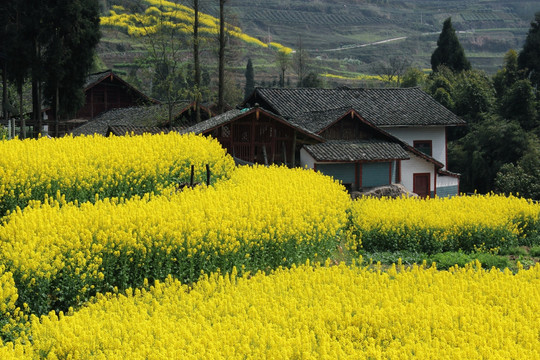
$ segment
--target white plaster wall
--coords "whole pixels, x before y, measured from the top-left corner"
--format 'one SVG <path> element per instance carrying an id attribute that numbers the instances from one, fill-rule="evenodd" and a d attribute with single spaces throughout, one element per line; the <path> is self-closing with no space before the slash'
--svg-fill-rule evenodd
<path id="1" fill-rule="evenodd" d="M 302 168 L 306 168 L 313 169 L 315 166 L 315 161 L 313 157 L 303 148 L 301 148 L 300 151 L 300 163 Z"/>
<path id="2" fill-rule="evenodd" d="M 430 191 L 433 192 L 434 190 L 434 178 L 435 168 L 434 164 L 423 159 L 408 151 L 410 158 L 409 160 L 402 160 L 401 165 L 401 184 L 407 188 L 411 192 L 413 192 L 413 173 L 430 173 Z"/>
<path id="3" fill-rule="evenodd" d="M 432 157 L 440 162 L 444 164 L 444 168 L 446 168 L 446 141 L 445 126 L 435 126 L 433 127 L 383 127 L 384 130 L 410 145 L 413 146 L 413 141 L 418 140 L 432 140 Z"/>
<path id="4" fill-rule="evenodd" d="M 437 178 L 437 188 L 441 187 L 454 186 L 458 186 L 459 184 L 459 178 L 450 176 L 438 175 Z"/>

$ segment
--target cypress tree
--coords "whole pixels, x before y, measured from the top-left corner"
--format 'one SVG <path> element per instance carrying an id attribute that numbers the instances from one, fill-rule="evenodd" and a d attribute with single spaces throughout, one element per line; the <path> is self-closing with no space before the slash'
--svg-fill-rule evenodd
<path id="1" fill-rule="evenodd" d="M 47 22 L 42 25 L 43 33 L 48 35 L 47 41 L 49 45 L 44 52 L 44 61 L 46 72 L 44 76 L 45 83 L 44 90 L 45 99 L 55 110 L 56 127 L 55 132 L 58 136 L 58 123 L 59 117 L 66 117 L 75 113 L 84 103 L 83 86 L 93 63 L 94 50 L 98 43 L 101 35 L 99 28 L 99 9 L 97 0 L 55 0 L 47 10 L 46 15 Z"/>
<path id="2" fill-rule="evenodd" d="M 225 85 L 225 49 L 226 45 L 225 32 L 225 20 L 224 7 L 226 0 L 219 0 L 219 39 L 218 62 L 218 112 L 223 114 L 225 105 L 224 97 Z"/>
<path id="3" fill-rule="evenodd" d="M 252 62 L 250 58 L 249 57 L 246 67 L 245 74 L 246 82 L 244 92 L 244 98 L 246 98 L 253 92 L 254 88 L 254 72 Z"/>
<path id="4" fill-rule="evenodd" d="M 435 73 L 440 65 L 444 65 L 451 69 L 451 70 L 459 72 L 465 70 L 470 70 L 471 65 L 465 55 L 464 49 L 459 42 L 451 22 L 451 18 L 447 18 L 444 22 L 442 31 L 437 42 L 437 47 L 432 55 L 431 60 L 432 69 Z"/>
<path id="5" fill-rule="evenodd" d="M 540 85 L 540 12 L 535 13 L 535 21 L 532 22 L 523 48 L 520 52 L 518 58 L 518 64 L 520 69 L 526 70 L 526 74 L 530 77 L 531 83 L 536 86 Z"/>

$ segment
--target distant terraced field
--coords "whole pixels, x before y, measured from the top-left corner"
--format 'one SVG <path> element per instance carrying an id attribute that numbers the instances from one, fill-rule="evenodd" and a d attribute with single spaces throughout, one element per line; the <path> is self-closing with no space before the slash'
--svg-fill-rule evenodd
<path id="1" fill-rule="evenodd" d="M 264 44 L 272 42 L 294 49 L 298 48 L 300 40 L 303 48 L 308 50 L 313 60 L 311 64 L 313 70 L 326 79 L 325 86 L 333 86 L 344 76 L 350 79 L 358 79 L 372 73 L 372 65 L 378 61 L 394 56 L 407 57 L 413 65 L 422 69 L 430 68 L 430 58 L 445 19 L 450 16 L 459 38 L 473 67 L 493 73 L 501 67 L 504 54 L 510 49 L 519 50 L 522 46 L 534 12 L 540 11 L 540 6 L 537 1 L 521 0 L 486 0 L 474 2 L 459 0 L 440 1 L 436 0 L 321 0 L 317 1 L 297 0 L 228 0 L 225 7 L 228 21 L 241 29 L 242 33 Z M 243 43 L 233 43 L 235 56 L 228 60 L 228 69 L 240 85 L 244 80 L 244 71 L 248 57 L 253 60 L 257 85 L 267 85 L 279 80 L 279 71 L 275 59 L 275 48 L 266 49 Z M 104 64 L 126 74 L 132 62 L 143 51 L 138 40 L 118 31 L 105 30 L 100 49 Z M 202 60 L 212 75 L 217 68 L 212 44 L 208 44 Z M 215 18 L 219 15 L 218 2 L 201 1 L 201 11 Z M 293 69 L 289 68 L 286 75 L 293 85 L 296 80 Z M 106 1 L 110 5 L 128 4 L 127 0 Z M 367 84 L 353 80 L 344 85 L 353 86 L 362 86 Z M 186 59 L 191 55 L 186 47 Z"/>

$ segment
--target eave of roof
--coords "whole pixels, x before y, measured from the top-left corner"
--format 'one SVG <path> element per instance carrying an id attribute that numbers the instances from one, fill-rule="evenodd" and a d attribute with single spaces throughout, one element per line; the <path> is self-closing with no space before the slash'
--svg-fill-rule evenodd
<path id="1" fill-rule="evenodd" d="M 192 132 L 198 134 L 209 132 L 221 126 L 258 111 L 272 118 L 277 121 L 282 123 L 310 137 L 322 142 L 324 139 L 318 135 L 286 119 L 267 110 L 257 107 L 252 108 L 238 109 L 234 109 L 194 125 L 186 129 L 186 132 Z"/>
<path id="2" fill-rule="evenodd" d="M 323 143 L 311 145 L 305 145 L 304 148 L 317 162 L 360 162 L 365 161 L 369 162 L 395 160 L 405 160 L 410 158 L 408 154 L 399 143 L 390 141 L 372 140 L 349 141 L 341 140 L 330 140 Z"/>
<path id="3" fill-rule="evenodd" d="M 456 178 L 460 178 L 461 174 L 448 171 L 448 170 L 443 169 L 439 169 L 438 172 L 438 174 L 445 176 L 456 177 Z"/>

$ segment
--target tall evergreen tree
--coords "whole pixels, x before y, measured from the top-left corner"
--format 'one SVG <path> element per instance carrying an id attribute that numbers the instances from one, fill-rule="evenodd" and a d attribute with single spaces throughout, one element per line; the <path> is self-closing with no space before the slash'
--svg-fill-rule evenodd
<path id="1" fill-rule="evenodd" d="M 49 38 L 48 27 L 43 25 L 51 21 L 47 17 L 49 3 L 44 0 L 16 0 L 23 3 L 25 16 L 22 35 L 25 40 L 31 46 L 30 63 L 30 73 L 32 89 L 32 119 L 36 125 L 34 136 L 36 136 L 42 132 L 43 124 L 42 115 L 41 111 L 43 102 L 42 95 L 45 67 L 43 53 Z"/>
<path id="2" fill-rule="evenodd" d="M 530 77 L 531 83 L 537 87 L 540 85 L 540 11 L 535 14 L 535 20 L 531 23 L 529 31 L 523 48 L 520 52 L 518 58 L 518 64 L 520 69 L 526 70 L 526 74 Z"/>
<path id="3" fill-rule="evenodd" d="M 251 58 L 249 58 L 246 66 L 245 75 L 246 82 L 244 92 L 244 98 L 247 98 L 253 91 L 255 86 L 254 83 L 254 71 L 252 62 Z"/>
<path id="4" fill-rule="evenodd" d="M 29 75 L 31 52 L 31 42 L 25 38 L 26 12 L 26 7 L 27 3 L 24 1 L 13 1 L 11 5 L 5 6 L 2 10 L 7 12 L 7 14 L 3 14 L 8 22 L 5 25 L 5 41 L 3 45 L 5 58 L 5 68 L 6 80 L 8 80 L 15 86 L 18 97 L 18 105 L 17 109 L 12 109 L 13 113 L 17 113 L 20 120 L 20 138 L 26 138 L 26 124 L 23 97 L 23 87 Z M 15 124 L 13 120 L 12 125 L 12 136 L 15 136 Z"/>
<path id="5" fill-rule="evenodd" d="M 194 81 L 195 85 L 194 87 L 195 109 L 195 117 L 197 123 L 201 121 L 200 105 L 201 99 L 201 71 L 199 57 L 199 36 L 198 32 L 199 28 L 199 0 L 193 0 L 194 19 L 193 24 L 193 49 L 194 71 Z"/>
<path id="6" fill-rule="evenodd" d="M 0 69 L 2 76 L 2 98 L 1 102 L 2 106 L 2 116 L 5 120 L 9 118 L 9 114 L 8 81 L 9 74 L 8 67 L 8 61 L 11 55 L 9 54 L 11 47 L 10 45 L 15 41 L 15 37 L 13 33 L 13 28 L 15 23 L 16 11 L 15 3 L 10 1 L 0 2 Z M 13 137 L 13 132 L 8 135 Z"/>
<path id="7" fill-rule="evenodd" d="M 516 51 L 511 49 L 505 54 L 504 59 L 503 68 L 497 71 L 497 72 L 493 77 L 493 82 L 497 95 L 498 100 L 500 101 L 507 90 L 517 81 L 522 77 L 518 68 L 518 55 Z"/>
<path id="8" fill-rule="evenodd" d="M 44 52 L 46 68 L 44 93 L 46 101 L 54 108 L 56 123 L 55 132 L 58 136 L 58 122 L 61 117 L 66 117 L 75 113 L 84 104 L 83 86 L 93 63 L 94 50 L 100 39 L 99 20 L 99 9 L 97 0 L 56 0 L 50 1 L 46 15 L 47 21 L 43 26 L 44 34 L 48 34 L 45 53 Z"/>
<path id="9" fill-rule="evenodd" d="M 506 120 L 517 120 L 523 129 L 530 131 L 538 126 L 537 111 L 536 93 L 529 80 L 527 79 L 523 79 L 515 82 L 505 93 L 501 100 L 500 113 Z"/>
<path id="10" fill-rule="evenodd" d="M 451 22 L 451 18 L 447 18 L 444 22 L 442 31 L 437 42 L 437 47 L 432 55 L 431 60 L 432 69 L 435 73 L 440 65 L 444 65 L 454 71 L 458 71 L 469 70 L 471 67 L 470 63 L 466 57 L 464 50 L 457 37 Z"/>
<path id="11" fill-rule="evenodd" d="M 224 112 L 224 108 L 225 106 L 224 102 L 225 80 L 225 48 L 226 44 L 225 37 L 225 11 L 224 7 L 226 0 L 219 0 L 219 39 L 218 62 L 218 110 L 220 113 Z"/>
<path id="12" fill-rule="evenodd" d="M 0 7 L 2 15 L 4 30 L 15 29 L 9 43 L 2 41 L 5 52 L 4 74 L 16 85 L 20 98 L 22 94 L 22 85 L 27 77 L 32 78 L 32 96 L 33 118 L 37 125 L 37 132 L 41 132 L 41 99 L 42 87 L 47 102 L 53 106 L 58 116 L 71 114 L 79 108 L 84 100 L 82 90 L 85 81 L 94 59 L 94 50 L 100 38 L 99 25 L 99 9 L 98 0 L 13 0 Z M 24 135 L 24 122 L 21 127 Z"/>

